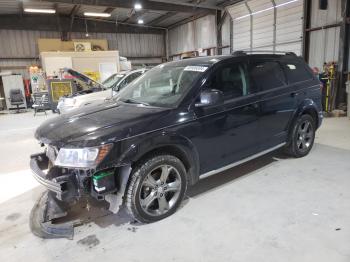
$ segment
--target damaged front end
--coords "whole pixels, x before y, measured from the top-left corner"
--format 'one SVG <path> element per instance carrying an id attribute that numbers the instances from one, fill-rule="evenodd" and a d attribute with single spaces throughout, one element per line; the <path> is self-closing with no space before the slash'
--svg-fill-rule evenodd
<path id="1" fill-rule="evenodd" d="M 102 170 L 90 169 L 66 168 L 53 165 L 53 156 L 50 150 L 46 150 L 46 152 L 38 154 L 32 155 L 30 161 L 30 167 L 33 173 L 34 178 L 48 189 L 38 200 L 32 210 L 30 220 L 30 227 L 33 233 L 38 236 L 44 238 L 65 238 L 72 239 L 74 234 L 74 226 L 81 224 L 81 221 L 70 221 L 63 223 L 56 223 L 61 218 L 67 216 L 69 210 L 73 208 L 82 198 L 86 199 L 91 198 L 99 201 L 104 200 L 110 203 L 109 210 L 114 213 L 117 213 L 121 204 L 130 172 L 130 166 L 126 166 L 106 168 Z"/>

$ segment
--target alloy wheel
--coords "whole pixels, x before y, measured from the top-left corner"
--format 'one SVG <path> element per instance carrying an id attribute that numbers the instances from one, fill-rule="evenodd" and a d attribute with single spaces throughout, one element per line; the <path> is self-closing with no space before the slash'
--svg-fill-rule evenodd
<path id="1" fill-rule="evenodd" d="M 304 120 L 299 126 L 297 133 L 297 146 L 300 151 L 304 152 L 308 150 L 312 144 L 314 133 L 313 127 L 311 122 L 308 120 Z"/>
<path id="2" fill-rule="evenodd" d="M 155 168 L 146 176 L 142 182 L 139 197 L 140 202 L 142 210 L 149 215 L 153 216 L 157 216 L 162 215 L 168 212 L 176 203 L 180 195 L 181 187 L 181 177 L 178 170 L 173 166 L 164 164 L 159 166 Z"/>

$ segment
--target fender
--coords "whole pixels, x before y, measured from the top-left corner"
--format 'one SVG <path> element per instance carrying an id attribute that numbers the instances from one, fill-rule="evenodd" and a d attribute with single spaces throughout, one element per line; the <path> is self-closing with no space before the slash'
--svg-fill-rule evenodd
<path id="1" fill-rule="evenodd" d="M 290 126 L 294 123 L 296 119 L 306 112 L 312 112 L 316 117 L 316 124 L 317 128 L 321 125 L 323 117 L 322 111 L 315 102 L 311 99 L 304 99 L 299 105 L 293 114 L 293 115 L 288 125 L 288 130 L 290 130 Z"/>
<path id="2" fill-rule="evenodd" d="M 117 162 L 123 165 L 131 165 L 139 160 L 146 155 L 156 150 L 158 151 L 163 149 L 167 151 L 167 150 L 172 149 L 176 151 L 180 154 L 183 161 L 188 170 L 188 181 L 190 185 L 195 184 L 199 179 L 199 155 L 196 149 L 190 140 L 186 137 L 176 133 L 176 132 L 167 131 L 163 131 L 149 134 L 145 136 L 139 138 L 126 148 L 120 156 Z"/>
<path id="3" fill-rule="evenodd" d="M 151 152 L 157 150 L 165 149 L 170 147 L 181 153 L 182 159 L 185 158 L 187 163 L 187 168 L 188 170 L 187 175 L 188 183 L 191 185 L 195 184 L 199 179 L 199 156 L 196 149 L 189 139 L 174 132 L 168 132 L 164 131 L 160 133 L 159 132 L 150 134 L 138 139 L 132 143 L 128 143 L 129 145 L 120 156 L 115 166 L 118 170 L 117 182 L 118 186 L 118 194 L 109 194 L 105 196 L 105 200 L 110 203 L 109 210 L 114 213 L 117 213 L 124 200 L 130 175 L 132 171 L 132 164 L 140 160 L 142 157 Z"/>

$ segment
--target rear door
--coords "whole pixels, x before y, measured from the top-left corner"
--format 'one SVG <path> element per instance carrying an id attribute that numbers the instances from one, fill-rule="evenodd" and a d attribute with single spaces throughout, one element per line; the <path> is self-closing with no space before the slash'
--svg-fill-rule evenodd
<path id="1" fill-rule="evenodd" d="M 258 89 L 260 112 L 258 127 L 258 136 L 259 150 L 262 151 L 277 145 L 286 141 L 287 135 L 287 129 L 289 121 L 297 105 L 294 88 L 287 85 L 286 79 L 280 63 L 277 60 L 271 59 L 251 58 L 249 65 L 249 73 L 251 85 Z"/>
<path id="2" fill-rule="evenodd" d="M 310 98 L 314 100 L 321 109 L 321 103 L 320 88 L 319 81 L 315 79 L 313 74 L 306 64 L 304 62 L 297 59 L 282 59 L 281 63 L 286 76 L 288 85 L 294 90 L 294 94 L 298 104 L 299 104 L 306 98 Z"/>

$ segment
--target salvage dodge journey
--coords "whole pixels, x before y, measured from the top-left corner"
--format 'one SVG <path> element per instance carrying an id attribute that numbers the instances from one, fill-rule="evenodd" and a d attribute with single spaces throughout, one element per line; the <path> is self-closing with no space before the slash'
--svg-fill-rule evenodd
<path id="1" fill-rule="evenodd" d="M 320 82 L 304 61 L 293 53 L 263 54 L 248 53 L 240 51 L 228 56 L 215 56 L 189 59 L 162 64 L 152 69 L 130 84 L 111 100 L 47 120 L 36 131 L 35 136 L 46 150 L 42 153 L 32 155 L 30 165 L 36 179 L 48 188 L 40 223 L 44 224 L 65 214 L 82 196 L 108 202 L 111 212 L 117 212 L 120 206 L 125 204 L 130 214 L 135 220 L 146 223 L 160 220 L 174 213 L 181 203 L 188 186 L 193 185 L 202 177 L 217 173 L 282 147 L 293 157 L 303 157 L 309 153 L 313 145 L 316 131 L 322 122 L 321 93 Z"/>

